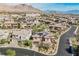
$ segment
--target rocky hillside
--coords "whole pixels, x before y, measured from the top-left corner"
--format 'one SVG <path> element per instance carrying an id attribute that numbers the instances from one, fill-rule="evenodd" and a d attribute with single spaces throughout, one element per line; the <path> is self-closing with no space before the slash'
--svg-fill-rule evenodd
<path id="1" fill-rule="evenodd" d="M 0 4 L 0 12 L 4 12 L 15 13 L 42 13 L 42 11 L 31 6 L 32 5 L 22 4 L 13 5 L 5 4 Z"/>

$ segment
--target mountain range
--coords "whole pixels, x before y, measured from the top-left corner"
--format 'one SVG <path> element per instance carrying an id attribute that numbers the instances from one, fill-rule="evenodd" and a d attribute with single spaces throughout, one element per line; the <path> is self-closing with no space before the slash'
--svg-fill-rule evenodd
<path id="1" fill-rule="evenodd" d="M 42 11 L 38 9 L 31 6 L 32 5 L 22 4 L 13 5 L 5 4 L 0 4 L 0 12 L 4 12 L 15 13 L 41 13 Z"/>
<path id="2" fill-rule="evenodd" d="M 58 13 L 61 14 L 59 13 L 64 14 L 79 14 L 79 10 L 72 10 L 64 11 L 60 11 L 50 10 L 46 10 L 45 12 L 53 14 L 51 13 Z"/>

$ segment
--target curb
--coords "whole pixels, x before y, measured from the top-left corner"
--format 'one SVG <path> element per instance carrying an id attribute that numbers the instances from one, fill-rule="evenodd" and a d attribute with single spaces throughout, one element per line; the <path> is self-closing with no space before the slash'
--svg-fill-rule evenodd
<path id="1" fill-rule="evenodd" d="M 75 30 L 74 34 L 77 34 L 77 31 L 79 27 L 77 26 L 76 30 Z"/>
<path id="2" fill-rule="evenodd" d="M 64 34 L 71 29 L 71 25 L 70 28 L 68 28 L 65 32 L 61 33 L 61 34 L 58 39 L 57 49 L 56 50 L 54 54 L 51 55 L 53 55 L 57 54 L 59 44 L 60 40 L 60 37 Z"/>

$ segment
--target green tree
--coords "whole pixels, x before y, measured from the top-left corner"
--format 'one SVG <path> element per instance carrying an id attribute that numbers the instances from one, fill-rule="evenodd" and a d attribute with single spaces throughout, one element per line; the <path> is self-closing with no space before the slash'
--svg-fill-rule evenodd
<path id="1" fill-rule="evenodd" d="M 45 24 L 41 24 L 37 25 L 34 25 L 33 28 L 33 32 L 40 32 L 47 28 L 47 25 Z"/>
<path id="2" fill-rule="evenodd" d="M 24 46 L 27 46 L 32 47 L 32 41 L 30 40 L 25 40 L 24 42 Z"/>
<path id="3" fill-rule="evenodd" d="M 74 51 L 76 56 L 79 56 L 79 46 L 77 46 L 75 50 L 76 51 Z"/>
<path id="4" fill-rule="evenodd" d="M 1 39 L 0 44 L 2 44 L 6 43 L 6 40 L 5 39 Z"/>
<path id="5" fill-rule="evenodd" d="M 16 54 L 15 50 L 9 49 L 7 50 L 6 51 L 6 55 L 11 56 L 15 56 Z"/>

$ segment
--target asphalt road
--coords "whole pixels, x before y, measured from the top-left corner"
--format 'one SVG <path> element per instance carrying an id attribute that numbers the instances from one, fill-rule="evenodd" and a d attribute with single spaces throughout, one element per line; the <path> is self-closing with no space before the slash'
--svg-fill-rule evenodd
<path id="1" fill-rule="evenodd" d="M 6 47 L 2 47 L 4 48 L 0 48 L 0 54 L 2 55 L 6 55 L 6 51 L 7 49 L 11 49 L 16 51 L 16 56 L 45 56 L 45 55 L 31 50 L 18 48 Z"/>
<path id="2" fill-rule="evenodd" d="M 67 48 L 68 48 L 70 44 L 68 44 L 66 43 L 69 38 L 74 36 L 74 32 L 76 29 L 76 27 L 72 26 L 69 31 L 68 31 L 61 36 L 60 39 L 58 50 L 57 54 L 54 56 L 71 56 L 72 54 L 73 53 L 69 53 L 67 50 Z"/>

